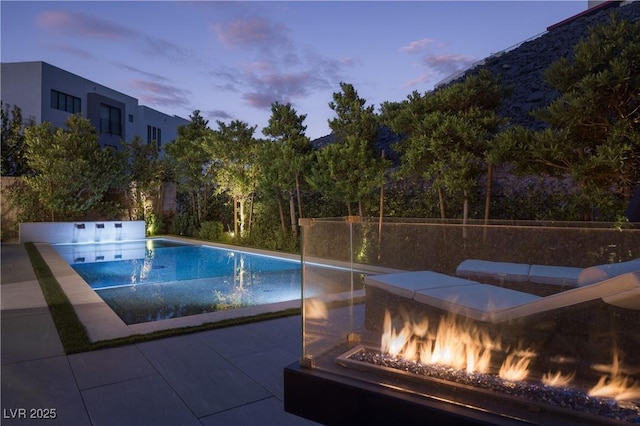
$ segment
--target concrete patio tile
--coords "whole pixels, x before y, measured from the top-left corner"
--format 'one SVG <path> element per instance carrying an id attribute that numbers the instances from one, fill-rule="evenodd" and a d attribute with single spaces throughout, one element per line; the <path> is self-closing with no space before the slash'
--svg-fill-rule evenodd
<path id="1" fill-rule="evenodd" d="M 298 315 L 289 317 L 272 320 L 257 322 L 243 326 L 261 336 L 271 341 L 289 351 L 300 357 L 302 349 L 302 326 L 301 317 Z"/>
<path id="2" fill-rule="evenodd" d="M 149 362 L 140 352 L 135 346 L 124 346 L 120 347 L 70 355 L 68 358 L 73 372 L 77 381 L 79 389 L 83 390 L 96 387 L 157 374 L 157 372 Z"/>
<path id="3" fill-rule="evenodd" d="M 50 314 L 48 308 L 31 308 L 33 309 L 3 310 L 1 314 L 1 361 L 2 365 L 23 361 L 40 359 L 47 357 L 64 355 L 64 350 Z"/>
<path id="4" fill-rule="evenodd" d="M 141 351 L 196 415 L 201 417 L 253 402 L 268 397 L 269 393 L 261 386 L 199 339 L 193 335 L 188 335 L 138 344 Z"/>
<path id="5" fill-rule="evenodd" d="M 33 269 L 24 245 L 16 243 L 3 243 L 0 245 L 1 255 L 1 282 L 4 291 L 4 286 L 8 284 L 20 282 L 31 281 L 36 279 Z"/>
<path id="6" fill-rule="evenodd" d="M 299 355 L 293 354 L 281 348 L 277 348 L 257 353 L 255 353 L 235 358 L 230 361 L 254 380 L 263 386 L 271 393 L 282 401 L 284 401 L 284 390 L 283 386 L 284 380 L 283 371 L 285 367 L 295 362 L 299 359 Z"/>
<path id="7" fill-rule="evenodd" d="M 315 423 L 284 411 L 283 403 L 276 398 L 273 397 L 229 410 L 200 419 L 203 425 L 208 426 L 226 426 L 230 425 L 239 426 L 271 425 L 286 426 L 308 426 Z"/>
<path id="8" fill-rule="evenodd" d="M 115 425 L 122 426 L 195 425 L 201 424 L 193 413 L 188 409 L 180 398 L 160 376 L 155 375 L 81 391 L 93 425 L 98 426 L 102 425 L 109 426 Z"/>
<path id="9" fill-rule="evenodd" d="M 26 415 L 47 413 L 44 409 L 55 411 L 55 419 L 45 419 L 3 418 L 3 426 L 30 424 L 65 425 L 91 425 L 89 418 L 66 357 L 62 356 L 17 363 L 2 366 L 1 403 L 5 415 L 9 409 L 26 409 Z M 30 412 L 30 409 L 43 409 L 43 411 Z"/>
<path id="10" fill-rule="evenodd" d="M 0 288 L 0 308 L 3 310 L 15 310 L 37 308 L 47 307 L 47 304 L 42 293 L 41 288 L 37 280 L 31 280 L 17 283 L 3 284 Z"/>
<path id="11" fill-rule="evenodd" d="M 196 334 L 197 338 L 206 343 L 217 352 L 227 358 L 245 355 L 257 352 L 261 352 L 278 347 L 275 343 L 271 341 L 243 326 L 235 326 L 233 327 L 224 328 L 198 333 Z"/>

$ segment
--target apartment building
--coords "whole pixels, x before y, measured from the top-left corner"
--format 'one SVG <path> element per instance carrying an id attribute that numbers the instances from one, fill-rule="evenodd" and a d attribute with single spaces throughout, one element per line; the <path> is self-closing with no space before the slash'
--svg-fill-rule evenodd
<path id="1" fill-rule="evenodd" d="M 190 122 L 182 117 L 168 115 L 138 103 L 138 99 L 49 64 L 41 61 L 29 62 L 2 63 L 0 71 L 1 89 L 0 96 L 4 104 L 21 107 L 24 121 L 32 120 L 36 123 L 48 122 L 57 127 L 63 127 L 69 115 L 78 113 L 91 121 L 99 136 L 100 145 L 122 149 L 122 140 L 131 141 L 136 135 L 148 143 L 155 143 L 161 150 L 163 144 L 174 140 L 177 136 L 177 130 L 180 125 L 185 125 Z"/>

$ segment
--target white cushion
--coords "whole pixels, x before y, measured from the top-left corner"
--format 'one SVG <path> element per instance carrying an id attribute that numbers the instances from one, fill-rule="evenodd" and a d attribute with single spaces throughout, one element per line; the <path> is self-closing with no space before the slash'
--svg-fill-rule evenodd
<path id="1" fill-rule="evenodd" d="M 431 271 L 417 271 L 413 272 L 407 272 L 379 275 L 365 277 L 365 284 L 374 287 L 379 288 L 393 294 L 403 297 L 411 299 L 416 291 L 420 290 L 444 287 L 456 287 L 477 284 L 479 283 L 452 276 Z"/>
<path id="2" fill-rule="evenodd" d="M 531 265 L 529 276 L 530 282 L 548 284 L 559 285 L 578 286 L 578 277 L 583 269 L 574 267 L 540 265 Z"/>
<path id="3" fill-rule="evenodd" d="M 640 258 L 629 261 L 593 266 L 585 269 L 578 275 L 578 285 L 581 286 L 588 285 L 614 277 L 626 273 L 640 271 Z"/>
<path id="4" fill-rule="evenodd" d="M 472 259 L 467 259 L 459 264 L 456 270 L 456 274 L 461 277 L 476 279 L 488 278 L 499 279 L 504 279 L 510 281 L 516 281 L 525 282 L 529 280 L 530 265 L 521 263 L 500 262 Z"/>
<path id="5" fill-rule="evenodd" d="M 449 288 L 439 288 L 417 291 L 413 298 L 418 302 L 441 308 L 449 312 L 461 314 L 474 319 L 488 321 L 492 313 L 528 303 L 540 299 L 538 296 L 501 287 L 484 284 L 477 284 L 472 286 Z"/>

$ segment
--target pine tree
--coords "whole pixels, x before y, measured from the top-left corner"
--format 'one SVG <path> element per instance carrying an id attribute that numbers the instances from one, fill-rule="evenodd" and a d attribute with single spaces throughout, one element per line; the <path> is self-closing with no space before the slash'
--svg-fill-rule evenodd
<path id="1" fill-rule="evenodd" d="M 336 112 L 337 117 L 328 121 L 334 137 L 334 143 L 327 145 L 317 152 L 317 163 L 313 169 L 312 177 L 308 180 L 314 187 L 332 198 L 344 201 L 347 205 L 348 214 L 351 215 L 351 203 L 358 202 L 359 215 L 364 215 L 363 200 L 370 195 L 385 182 L 385 171 L 390 163 L 375 152 L 375 144 L 378 128 L 378 121 L 372 106 L 365 106 L 366 100 L 359 97 L 357 92 L 351 84 L 345 83 L 339 83 L 343 92 L 333 93 L 333 101 L 329 103 L 330 108 Z"/>
<path id="2" fill-rule="evenodd" d="M 504 140 L 503 150 L 511 152 L 511 157 L 520 172 L 572 178 L 577 183 L 576 205 L 582 212 L 583 219 L 591 219 L 595 208 L 611 217 L 621 210 L 617 197 L 629 201 L 634 188 L 640 181 L 640 22 L 620 21 L 612 14 L 608 23 L 596 26 L 574 48 L 574 56 L 555 61 L 544 74 L 550 85 L 560 92 L 560 96 L 545 108 L 533 112 L 532 114 L 548 123 L 548 128 L 537 132 L 528 132 L 523 129 L 512 129 Z"/>
<path id="3" fill-rule="evenodd" d="M 286 193 L 289 200 L 290 225 L 293 234 L 297 237 L 296 210 L 294 200 L 294 196 L 297 200 L 298 207 L 297 211 L 298 217 L 303 217 L 301 193 L 301 184 L 303 173 L 309 166 L 311 147 L 310 140 L 305 134 L 306 126 L 302 125 L 307 115 L 298 115 L 295 109 L 289 103 L 283 104 L 276 102 L 271 105 L 271 115 L 267 126 L 263 130 L 264 135 L 272 137 L 272 141 L 261 157 L 262 171 L 261 175 L 263 186 L 275 192 L 282 213 L 281 194 Z"/>

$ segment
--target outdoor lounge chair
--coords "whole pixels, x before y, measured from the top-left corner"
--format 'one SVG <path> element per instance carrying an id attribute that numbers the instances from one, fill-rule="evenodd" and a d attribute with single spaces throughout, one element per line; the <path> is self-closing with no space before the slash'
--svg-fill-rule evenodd
<path id="1" fill-rule="evenodd" d="M 484 322 L 497 323 L 521 318 L 530 315 L 549 311 L 593 300 L 601 299 L 610 304 L 626 308 L 640 309 L 640 270 L 623 273 L 597 282 L 543 297 L 501 287 L 479 283 L 429 271 L 407 272 L 365 277 L 365 284 L 412 300 L 416 302 Z"/>
<path id="2" fill-rule="evenodd" d="M 545 265 L 502 262 L 474 259 L 467 259 L 460 263 L 456 270 L 456 275 L 466 279 L 491 280 L 497 282 L 526 282 L 573 287 L 581 286 L 597 282 L 627 272 L 632 272 L 640 269 L 640 259 L 635 259 L 631 261 L 600 265 L 584 268 Z"/>

